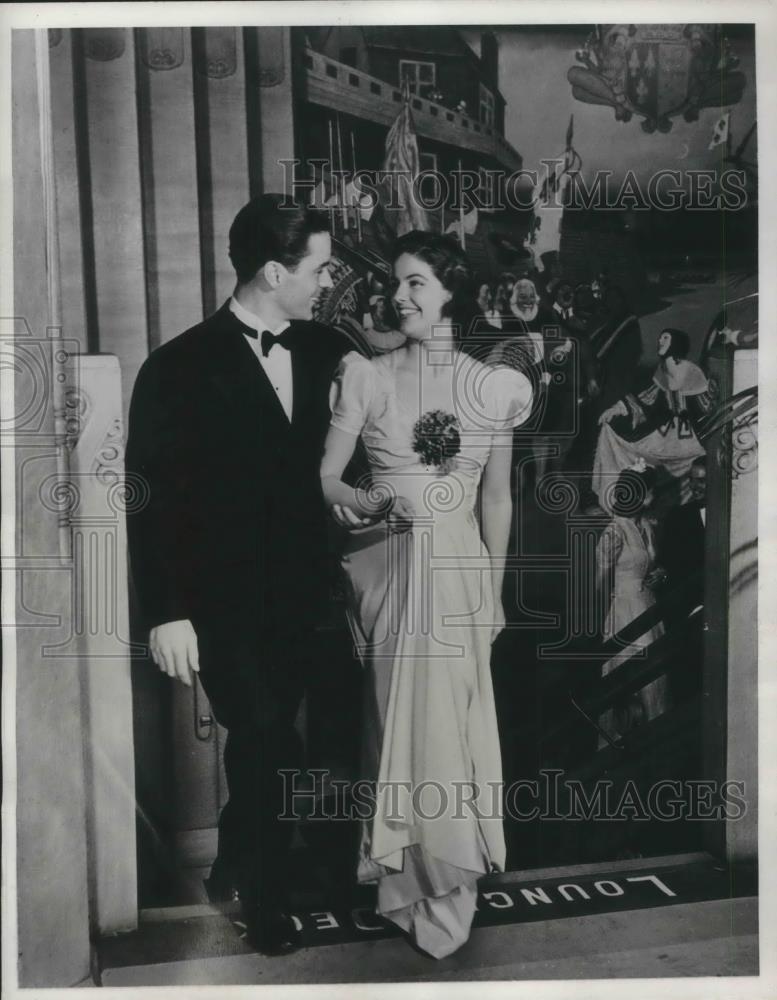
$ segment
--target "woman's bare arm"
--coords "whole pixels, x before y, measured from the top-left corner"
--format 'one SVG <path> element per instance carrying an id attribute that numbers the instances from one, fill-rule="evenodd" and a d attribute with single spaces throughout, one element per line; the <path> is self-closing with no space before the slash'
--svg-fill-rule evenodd
<path id="1" fill-rule="evenodd" d="M 320 473 L 323 495 L 328 508 L 332 511 L 336 521 L 344 527 L 360 527 L 373 522 L 378 513 L 365 490 L 355 489 L 344 482 L 342 476 L 354 452 L 358 437 L 337 427 L 330 427 L 326 440 Z"/>
<path id="2" fill-rule="evenodd" d="M 489 457 L 484 471 L 481 489 L 481 527 L 483 539 L 488 549 L 491 558 L 493 587 L 496 600 L 501 603 L 502 588 L 504 577 L 504 562 L 507 550 L 513 506 L 510 485 L 510 478 L 512 466 L 512 430 L 495 435 Z"/>

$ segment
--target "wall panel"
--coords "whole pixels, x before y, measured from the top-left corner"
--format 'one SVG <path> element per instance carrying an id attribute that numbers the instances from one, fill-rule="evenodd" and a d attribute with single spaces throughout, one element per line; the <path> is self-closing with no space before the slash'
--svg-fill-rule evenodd
<path id="1" fill-rule="evenodd" d="M 57 218 L 60 248 L 60 262 L 61 318 L 64 338 L 79 343 L 81 352 L 89 351 L 84 263 L 78 169 L 77 126 L 75 115 L 75 91 L 73 67 L 72 37 L 68 31 L 49 32 L 54 161 L 56 165 Z"/>
<path id="2" fill-rule="evenodd" d="M 85 82 L 93 229 L 94 269 L 99 347 L 102 352 L 117 354 L 121 366 L 124 407 L 126 412 L 137 371 L 148 353 L 140 176 L 138 158 L 138 137 L 132 33 L 129 29 L 83 29 L 80 33 Z"/>
<path id="3" fill-rule="evenodd" d="M 13 252 L 14 312 L 24 320 L 0 319 L 4 363 L 14 372 L 14 410 L 4 412 L 4 446 L 13 432 L 15 448 L 3 447 L 4 459 L 15 463 L 16 506 L 14 560 L 3 566 L 3 580 L 15 571 L 16 604 L 8 609 L 15 626 L 10 650 L 15 648 L 16 690 L 10 693 L 16 713 L 16 789 L 6 786 L 10 802 L 15 800 L 18 955 L 19 985 L 24 988 L 65 987 L 78 983 L 88 975 L 90 954 L 85 821 L 86 793 L 83 772 L 83 721 L 81 708 L 79 660 L 45 651 L 67 637 L 72 617 L 72 565 L 61 550 L 62 503 L 56 499 L 61 452 L 54 389 L 60 372 L 49 327 L 59 323 L 57 277 L 51 254 L 55 219 L 50 161 L 49 79 L 41 58 L 47 51 L 31 29 L 12 32 Z M 9 886 L 8 857 L 3 856 L 3 893 Z"/>
<path id="4" fill-rule="evenodd" d="M 149 339 L 151 348 L 167 341 L 202 319 L 197 173 L 190 31 L 182 28 L 137 30 L 138 114 L 141 128 L 140 148 L 144 194 L 144 214 L 146 250 L 146 278 L 149 290 Z"/>
<path id="5" fill-rule="evenodd" d="M 294 157 L 294 139 L 293 118 L 289 112 L 292 98 L 292 78 L 290 32 L 282 27 L 264 27 L 258 30 L 259 103 L 262 133 L 261 166 L 263 191 L 282 191 L 284 174 L 278 160 Z"/>
<path id="6" fill-rule="evenodd" d="M 248 159 L 245 106 L 246 96 L 245 63 L 241 29 L 237 27 L 213 27 L 193 30 L 195 106 L 198 143 L 198 174 L 199 178 L 203 308 L 205 314 L 209 314 L 225 301 L 234 288 L 235 278 L 228 256 L 228 231 L 235 214 L 249 198 Z"/>

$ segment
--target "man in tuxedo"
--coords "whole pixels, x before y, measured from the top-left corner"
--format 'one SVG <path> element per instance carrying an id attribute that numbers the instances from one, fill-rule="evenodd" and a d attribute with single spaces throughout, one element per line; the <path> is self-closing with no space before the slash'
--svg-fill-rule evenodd
<path id="1" fill-rule="evenodd" d="M 149 627 L 151 656 L 164 672 L 190 686 L 198 673 L 217 720 L 227 729 L 224 761 L 230 797 L 219 818 L 218 855 L 206 885 L 213 901 L 239 893 L 251 943 L 267 954 L 287 953 L 299 945 L 299 935 L 286 909 L 284 893 L 293 823 L 284 818 L 284 785 L 279 769 L 300 767 L 300 746 L 294 725 L 313 648 L 312 636 L 326 593 L 326 526 L 319 474 L 320 456 L 329 419 L 328 387 L 343 344 L 333 331 L 310 320 L 315 299 L 332 282 L 327 271 L 332 246 L 326 215 L 304 207 L 284 208 L 281 195 L 264 195 L 250 201 L 236 216 L 229 233 L 229 254 L 238 279 L 233 296 L 216 313 L 153 352 L 140 369 L 132 397 L 126 469 L 146 479 L 149 503 L 128 519 L 133 580 Z"/>

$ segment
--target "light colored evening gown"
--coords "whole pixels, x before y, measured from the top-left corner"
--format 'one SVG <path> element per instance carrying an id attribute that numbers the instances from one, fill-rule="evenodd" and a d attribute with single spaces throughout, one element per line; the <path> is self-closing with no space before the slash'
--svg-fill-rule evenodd
<path id="1" fill-rule="evenodd" d="M 501 760 L 490 668 L 494 605 L 489 556 L 481 537 L 477 513 L 479 483 L 497 431 L 517 426 L 530 413 L 531 389 L 526 377 L 506 368 L 488 367 L 462 354 L 453 354 L 448 372 L 429 389 L 426 380 L 399 374 L 397 352 L 368 360 L 352 352 L 344 358 L 333 388 L 332 425 L 362 438 L 368 457 L 373 488 L 410 499 L 416 514 L 411 530 L 393 534 L 384 522 L 350 533 L 343 561 L 349 588 L 349 622 L 366 675 L 362 777 L 375 782 L 374 815 L 363 822 L 357 880 L 378 883 L 377 911 L 407 932 L 420 948 L 440 959 L 467 941 L 476 906 L 478 879 L 489 871 L 504 869 L 505 851 L 501 814 Z M 413 448 L 413 428 L 420 415 L 438 409 L 458 417 L 461 449 L 448 470 L 425 466 Z M 509 446 L 511 435 L 503 435 L 501 446 Z"/>

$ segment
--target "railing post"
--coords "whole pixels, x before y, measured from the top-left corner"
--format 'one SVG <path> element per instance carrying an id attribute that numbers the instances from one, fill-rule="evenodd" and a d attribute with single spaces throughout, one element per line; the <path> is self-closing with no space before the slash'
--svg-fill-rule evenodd
<path id="1" fill-rule="evenodd" d="M 748 804 L 744 815 L 704 825 L 704 847 L 733 861 L 754 860 L 757 852 L 757 498 L 758 412 L 753 408 L 717 430 L 708 440 L 705 576 L 705 625 L 702 729 L 704 777 L 721 785 L 734 781 L 741 786 L 739 794 Z M 757 351 L 722 349 L 710 355 L 710 380 L 712 393 L 721 401 L 757 384 Z"/>

